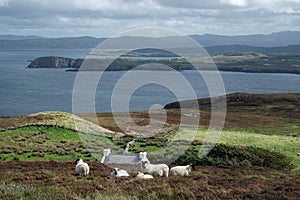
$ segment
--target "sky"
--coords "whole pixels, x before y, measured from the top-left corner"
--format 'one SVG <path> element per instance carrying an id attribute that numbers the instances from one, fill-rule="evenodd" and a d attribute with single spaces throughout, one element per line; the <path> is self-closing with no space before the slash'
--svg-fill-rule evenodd
<path id="1" fill-rule="evenodd" d="M 187 35 L 196 34 L 240 35 L 249 34 L 268 34 L 273 32 L 286 31 L 300 31 L 300 0 L 187 0 L 0 0 L 0 34 L 31 35 L 37 35 L 49 37 L 90 36 L 99 37 L 108 37 L 131 29 L 149 27 L 159 27 L 174 30 Z"/>

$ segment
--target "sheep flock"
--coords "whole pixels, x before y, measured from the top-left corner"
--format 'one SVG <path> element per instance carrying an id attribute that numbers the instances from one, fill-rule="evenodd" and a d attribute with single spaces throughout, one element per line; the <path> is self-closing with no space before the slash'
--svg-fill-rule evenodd
<path id="1" fill-rule="evenodd" d="M 138 173 L 135 178 L 142 179 L 152 179 L 155 177 L 167 177 L 170 175 L 169 174 L 173 176 L 189 176 L 190 173 L 192 168 L 191 165 L 181 166 L 176 166 L 169 169 L 168 165 L 164 164 L 152 164 L 148 161 L 140 161 L 141 165 L 141 171 L 143 172 L 138 172 Z M 76 174 L 81 176 L 85 176 L 89 175 L 89 173 L 90 169 L 88 164 L 84 162 L 80 157 L 76 161 L 76 165 L 75 170 Z M 126 170 L 117 168 L 113 168 L 111 174 L 111 176 L 116 177 L 127 177 L 130 175 L 129 174 Z"/>

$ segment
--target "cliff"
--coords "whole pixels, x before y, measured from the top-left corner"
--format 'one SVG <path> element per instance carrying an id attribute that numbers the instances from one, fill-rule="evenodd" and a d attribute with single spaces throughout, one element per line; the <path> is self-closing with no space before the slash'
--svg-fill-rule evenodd
<path id="1" fill-rule="evenodd" d="M 81 70 L 96 71 L 100 71 L 104 70 L 111 71 L 123 71 L 130 70 L 137 66 L 140 66 L 144 64 L 152 63 L 154 60 L 131 59 L 123 58 L 119 58 L 110 63 L 111 61 L 108 59 L 104 59 L 90 58 L 85 60 L 85 67 Z M 28 68 L 73 68 L 65 71 L 78 71 L 84 59 L 75 59 L 62 57 L 52 56 L 48 56 L 46 57 L 41 57 L 37 58 L 31 62 L 28 66 Z M 194 68 L 190 64 L 183 60 L 170 60 L 156 60 L 155 62 L 168 66 L 172 67 L 173 69 L 180 70 L 191 70 Z M 158 65 L 152 65 L 150 66 L 144 66 L 143 69 L 146 70 L 166 70 Z"/>
<path id="2" fill-rule="evenodd" d="M 81 64 L 83 61 L 83 59 L 77 59 L 67 58 L 55 56 L 48 56 L 46 57 L 41 57 L 37 58 L 31 62 L 28 66 L 28 68 L 79 68 Z"/>

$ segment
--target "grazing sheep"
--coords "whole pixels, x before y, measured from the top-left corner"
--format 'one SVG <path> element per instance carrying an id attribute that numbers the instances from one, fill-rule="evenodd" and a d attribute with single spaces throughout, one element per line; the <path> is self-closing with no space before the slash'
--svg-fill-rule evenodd
<path id="1" fill-rule="evenodd" d="M 191 171 L 192 167 L 189 165 L 185 166 L 176 166 L 171 168 L 170 170 L 170 174 L 176 176 L 189 176 L 189 174 Z"/>
<path id="2" fill-rule="evenodd" d="M 139 179 L 150 179 L 155 178 L 153 176 L 149 174 L 145 174 L 140 172 L 138 172 L 137 177 Z"/>
<path id="3" fill-rule="evenodd" d="M 165 164 L 151 164 L 147 161 L 141 161 L 141 169 L 143 173 L 152 174 L 150 175 L 157 176 L 163 176 L 168 177 L 169 171 L 169 167 Z"/>
<path id="4" fill-rule="evenodd" d="M 79 157 L 76 161 L 76 166 L 75 168 L 76 174 L 85 176 L 89 174 L 89 167 L 87 163 L 83 162 L 84 161 L 80 158 Z"/>
<path id="5" fill-rule="evenodd" d="M 118 168 L 114 168 L 112 171 L 111 175 L 116 177 L 129 176 L 128 172 L 124 170 Z"/>

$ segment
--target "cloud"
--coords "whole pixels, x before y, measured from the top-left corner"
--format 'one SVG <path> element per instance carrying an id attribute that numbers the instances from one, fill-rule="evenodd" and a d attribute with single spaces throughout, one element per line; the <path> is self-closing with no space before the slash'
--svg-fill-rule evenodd
<path id="1" fill-rule="evenodd" d="M 248 4 L 247 0 L 221 0 L 220 2 L 224 4 L 227 4 L 240 7 L 244 7 L 248 5 Z"/>
<path id="2" fill-rule="evenodd" d="M 103 0 L 21 0 L 0 0 L 0 34 L 14 33 L 31 34 L 39 34 L 47 36 L 82 35 L 108 36 L 125 30 L 131 28 L 158 26 L 177 30 L 189 34 L 213 33 L 220 34 L 266 33 L 283 30 L 294 30 L 299 27 L 300 15 L 300 0 L 206 0 L 202 1 L 188 0 Z"/>
<path id="3" fill-rule="evenodd" d="M 139 18 L 145 16 L 149 16 L 153 13 L 157 13 L 161 6 L 156 2 L 152 0 L 127 0 L 129 1 L 121 0 L 71 0 L 21 0 L 23 1 L 16 0 L 12 0 L 8 9 L 0 9 L 0 15 L 8 16 L 18 18 L 29 18 L 46 17 L 54 15 L 65 16 L 65 17 L 72 16 L 80 16 L 98 18 Z"/>
<path id="4" fill-rule="evenodd" d="M 298 13 L 299 10 L 300 0 L 212 0 L 202 1 L 188 0 L 184 1 L 180 0 L 156 0 L 160 5 L 169 7 L 174 8 L 178 8 L 201 9 L 215 9 L 226 10 L 228 11 L 241 9 L 242 12 L 245 9 L 250 9 L 263 10 L 276 13 L 285 13 L 287 14 Z"/>
<path id="5" fill-rule="evenodd" d="M 299 13 L 300 9 L 300 0 L 249 0 L 249 3 L 250 7 L 254 8 L 261 9 L 276 13 L 288 14 L 292 14 Z"/>
<path id="6" fill-rule="evenodd" d="M 0 0 L 0 7 L 7 6 L 8 6 L 10 0 Z"/>
<path id="7" fill-rule="evenodd" d="M 73 1 L 67 0 L 22 0 L 25 1 L 35 4 L 42 9 L 56 11 L 61 11 L 63 10 L 68 12 L 69 11 L 103 11 L 101 12 L 108 11 L 106 12 L 113 11 L 117 11 L 121 12 L 125 10 L 137 11 L 141 11 L 138 9 L 147 9 L 145 10 L 153 9 L 157 9 L 161 6 L 159 4 L 152 0 L 127 0 L 129 1 L 121 0 L 100 0 L 102 1 L 96 0 L 71 0 Z"/>

